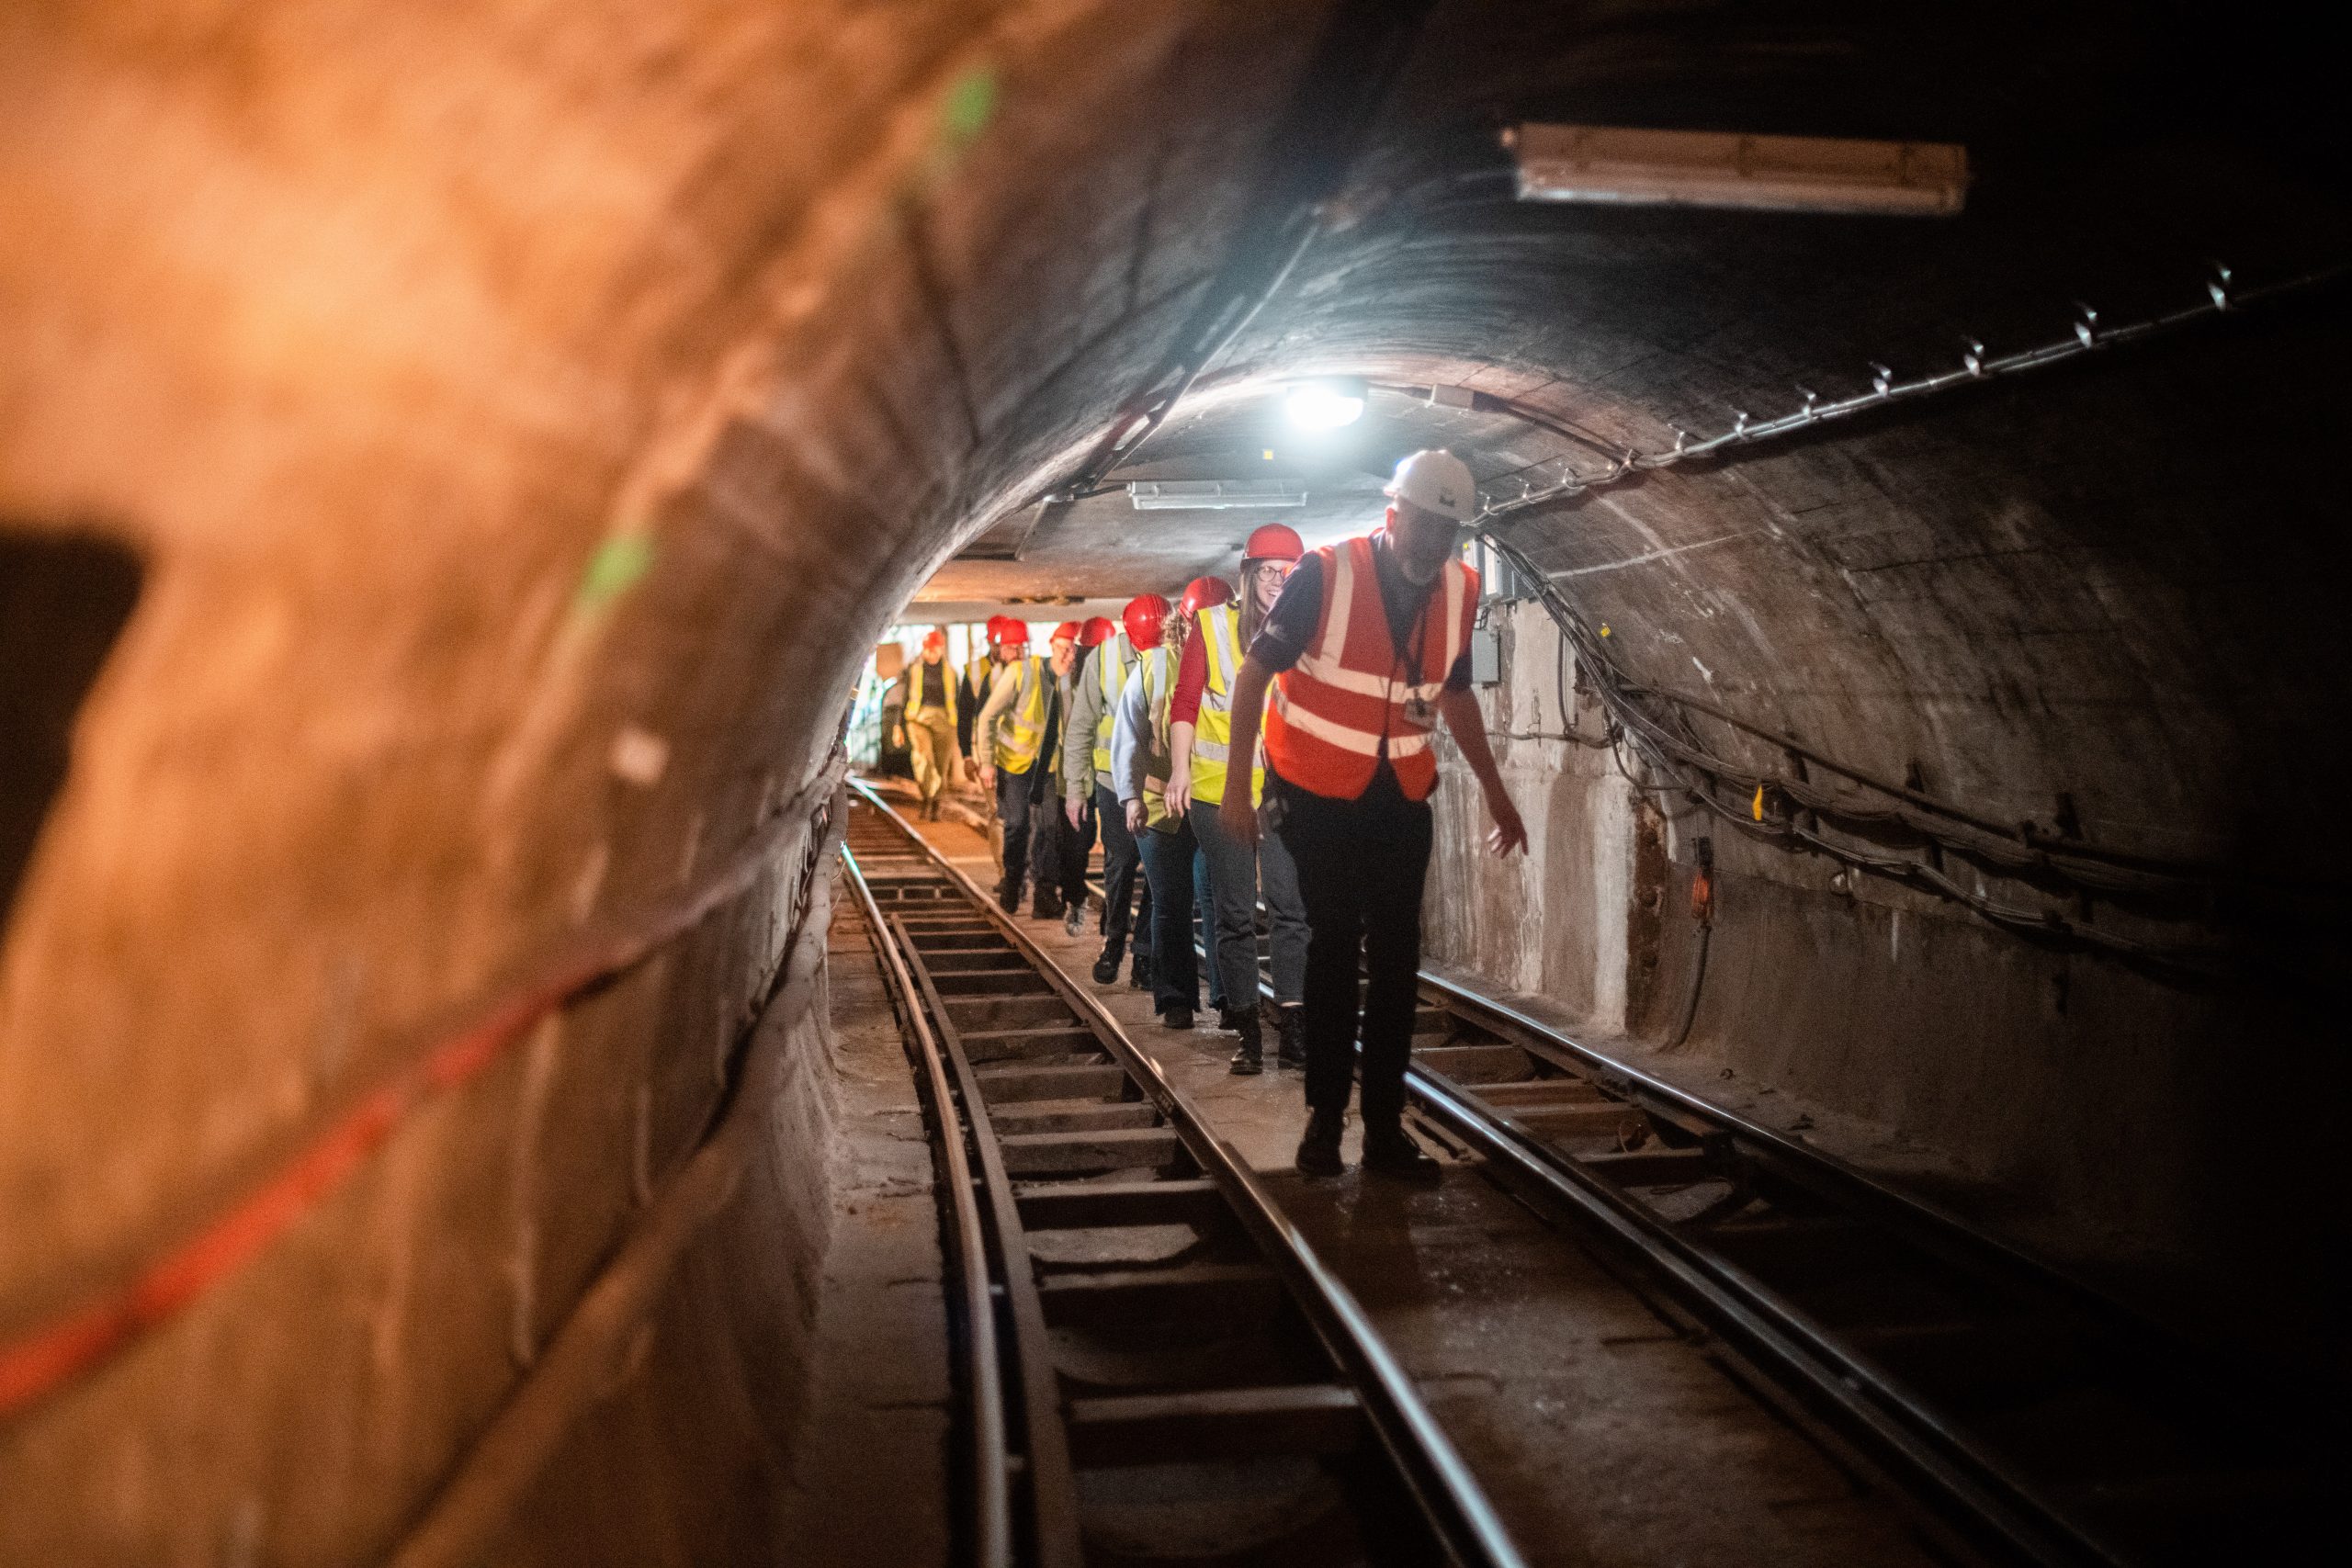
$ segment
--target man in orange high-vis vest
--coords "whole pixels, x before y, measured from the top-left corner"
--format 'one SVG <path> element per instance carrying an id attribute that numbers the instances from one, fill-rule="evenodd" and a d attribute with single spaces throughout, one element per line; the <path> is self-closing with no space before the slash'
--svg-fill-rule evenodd
<path id="1" fill-rule="evenodd" d="M 1242 662 L 1232 701 L 1231 753 L 1248 757 L 1257 745 L 1261 705 L 1270 681 L 1274 693 L 1264 720 L 1268 827 L 1280 833 L 1295 862 L 1310 933 L 1304 992 L 1308 1126 L 1297 1152 L 1297 1168 L 1309 1175 L 1338 1174 L 1360 1013 L 1365 1168 L 1410 1179 L 1434 1179 L 1438 1168 L 1402 1128 L 1403 1081 L 1416 1007 L 1422 897 L 1433 831 L 1428 798 L 1438 779 L 1432 731 L 1440 715 L 1480 784 L 1494 827 L 1488 841 L 1498 854 L 1527 848 L 1526 830 L 1500 780 L 1468 679 L 1468 648 L 1479 593 L 1478 576 L 1460 559 L 1460 531 L 1475 515 L 1475 481 L 1464 463 L 1446 451 L 1421 450 L 1397 466 L 1384 529 L 1309 553 L 1294 572 Z M 1243 792 L 1227 792 L 1219 825 L 1253 842 L 1261 822 Z M 1359 1009 L 1359 956 L 1369 972 Z"/>

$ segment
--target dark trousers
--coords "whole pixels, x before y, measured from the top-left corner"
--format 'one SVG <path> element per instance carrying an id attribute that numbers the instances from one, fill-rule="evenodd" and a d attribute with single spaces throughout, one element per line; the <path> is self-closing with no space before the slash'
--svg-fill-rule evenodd
<path id="1" fill-rule="evenodd" d="M 1103 954 L 1115 964 L 1125 952 L 1133 917 L 1138 950 L 1148 951 L 1150 898 L 1148 880 L 1139 876 L 1140 852 L 1134 836 L 1127 831 L 1124 807 L 1109 786 L 1097 784 L 1093 806 L 1103 846 L 1103 902 L 1100 928 L 1104 940 Z M 1144 902 L 1139 917 L 1132 909 L 1139 886 Z"/>
<path id="2" fill-rule="evenodd" d="M 1067 818 L 1067 799 L 1054 803 L 1060 821 L 1060 852 L 1059 884 L 1067 904 L 1081 908 L 1088 895 L 1087 874 L 1098 830 L 1098 816 L 1093 800 L 1084 801 L 1079 825 L 1073 829 Z"/>
<path id="3" fill-rule="evenodd" d="M 1198 923 L 1193 929 L 1193 944 L 1199 952 L 1212 955 L 1207 970 L 1210 1006 L 1221 1011 L 1229 1006 L 1221 966 L 1214 962 L 1214 912 L 1216 907 L 1215 868 L 1196 832 L 1191 829 L 1189 815 L 1187 833 L 1195 845 L 1193 863 L 1193 909 Z M 1255 994 L 1253 986 L 1248 1005 L 1254 1005 Z"/>
<path id="4" fill-rule="evenodd" d="M 1316 1110 L 1344 1111 L 1351 1092 L 1352 1044 L 1358 1036 L 1360 962 L 1368 972 L 1361 1003 L 1362 1115 L 1367 1128 L 1398 1125 L 1417 1002 L 1422 896 L 1433 836 L 1430 808 L 1403 796 L 1391 770 L 1383 764 L 1363 795 L 1352 800 L 1329 799 L 1270 778 L 1268 787 L 1281 791 L 1283 818 L 1280 832 L 1295 861 L 1310 932 L 1304 990 L 1307 1103 Z"/>
<path id="5" fill-rule="evenodd" d="M 1002 834 L 1002 862 L 1003 882 L 1018 892 L 1032 863 L 1035 840 L 1041 837 L 1033 831 L 1037 815 L 1032 796 L 1033 780 L 1029 773 L 1015 773 L 1000 768 L 996 773 L 996 806 Z"/>

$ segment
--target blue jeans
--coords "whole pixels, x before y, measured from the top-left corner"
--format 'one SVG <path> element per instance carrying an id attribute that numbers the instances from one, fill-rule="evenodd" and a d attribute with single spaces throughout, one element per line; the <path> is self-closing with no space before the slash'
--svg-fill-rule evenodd
<path id="1" fill-rule="evenodd" d="M 1179 823 L 1173 832 L 1151 829 L 1135 837 L 1149 891 L 1151 923 L 1148 934 L 1155 1010 L 1164 1013 L 1173 1007 L 1194 1010 L 1199 1005 L 1198 968 L 1193 940 L 1194 897 L 1193 870 L 1196 848 L 1190 828 Z"/>

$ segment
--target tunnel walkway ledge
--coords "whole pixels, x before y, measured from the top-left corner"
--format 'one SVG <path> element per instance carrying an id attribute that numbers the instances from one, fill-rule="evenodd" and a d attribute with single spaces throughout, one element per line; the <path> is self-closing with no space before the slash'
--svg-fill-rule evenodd
<path id="1" fill-rule="evenodd" d="M 897 1022 L 854 902 L 836 892 L 827 944 L 831 1020 L 823 1039 L 832 1065 L 828 1218 L 805 1406 L 793 1441 L 776 1528 L 778 1561 L 874 1561 L 918 1566 L 949 1560 L 946 1460 L 952 1400 L 943 1263 L 929 1140 Z"/>
<path id="2" fill-rule="evenodd" d="M 1361 1129 L 1351 1120 L 1344 1146 L 1349 1172 L 1332 1180 L 1299 1178 L 1292 1160 L 1304 1117 L 1299 1075 L 1286 1069 L 1238 1078 L 1226 1070 L 1233 1037 L 1216 1032 L 1211 1012 L 1188 1034 L 1160 1026 L 1148 993 L 1089 977 L 1101 942 L 1090 919 L 1079 936 L 1023 913 L 1019 924 L 1079 987 L 1095 998 L 1269 1184 L 1279 1201 L 1355 1294 L 1532 1560 L 1725 1564 L 1911 1564 L 1942 1559 L 1916 1534 L 1909 1506 L 1785 1423 L 1736 1381 L 1738 1374 L 1594 1258 L 1467 1164 L 1451 1164 L 1437 1188 L 1409 1189 L 1361 1173 Z M 986 838 L 953 820 L 916 826 L 932 846 L 985 887 L 995 880 Z"/>

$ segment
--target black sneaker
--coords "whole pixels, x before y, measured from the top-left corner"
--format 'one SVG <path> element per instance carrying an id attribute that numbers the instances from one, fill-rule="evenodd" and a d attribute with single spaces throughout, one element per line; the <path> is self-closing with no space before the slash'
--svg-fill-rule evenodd
<path id="1" fill-rule="evenodd" d="M 1436 1181 L 1442 1168 L 1399 1125 L 1383 1128 L 1367 1126 L 1364 1142 L 1363 1161 L 1365 1168 L 1389 1177 L 1416 1181 Z"/>
<path id="2" fill-rule="evenodd" d="M 1336 1176 L 1345 1168 L 1340 1146 L 1345 1124 L 1345 1111 L 1317 1110 L 1312 1112 L 1295 1155 L 1296 1168 L 1303 1174 L 1312 1176 Z"/>
<path id="3" fill-rule="evenodd" d="M 1067 903 L 1064 919 L 1064 928 L 1067 936 L 1074 938 L 1081 934 L 1086 908 L 1083 901 Z"/>
<path id="4" fill-rule="evenodd" d="M 1123 955 L 1107 952 L 1094 963 L 1091 971 L 1092 979 L 1098 984 L 1108 985 L 1115 982 Z"/>
<path id="5" fill-rule="evenodd" d="M 1153 966 L 1148 956 L 1138 953 L 1134 957 L 1130 968 L 1130 988 L 1148 991 L 1153 988 L 1155 982 Z"/>
<path id="6" fill-rule="evenodd" d="M 1018 914 L 1023 888 L 1023 881 L 1008 879 L 1000 883 L 997 891 L 997 898 L 1001 908 L 1008 915 Z"/>
<path id="7" fill-rule="evenodd" d="M 1035 892 L 1032 908 L 1032 918 L 1039 919 L 1059 919 L 1064 912 L 1064 904 L 1058 889 L 1041 886 Z"/>
<path id="8" fill-rule="evenodd" d="M 1195 1023 L 1193 1009 L 1179 1006 L 1168 1009 L 1162 1011 L 1159 1016 L 1162 1026 L 1172 1031 L 1191 1031 Z"/>
<path id="9" fill-rule="evenodd" d="M 1305 1041 L 1302 1006 L 1294 1004 L 1279 1008 L 1278 1062 L 1281 1066 L 1303 1069 L 1306 1064 L 1306 1049 Z"/>

